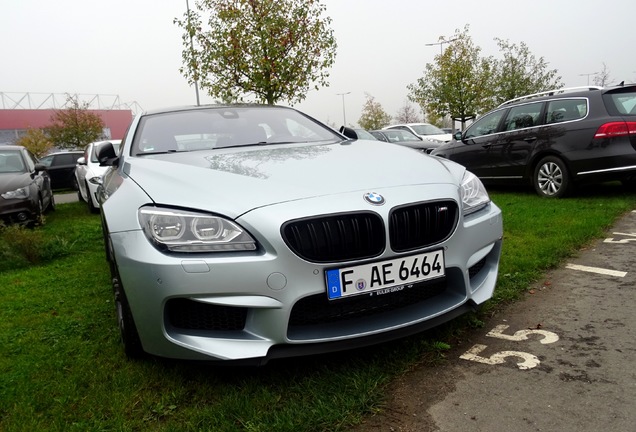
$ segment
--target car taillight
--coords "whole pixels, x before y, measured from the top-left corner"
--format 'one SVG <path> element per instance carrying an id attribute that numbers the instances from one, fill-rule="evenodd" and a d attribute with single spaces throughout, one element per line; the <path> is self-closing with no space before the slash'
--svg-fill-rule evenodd
<path id="1" fill-rule="evenodd" d="M 606 123 L 599 127 L 594 137 L 602 139 L 628 135 L 632 134 L 636 134 L 636 122 L 626 122 L 612 122 Z"/>

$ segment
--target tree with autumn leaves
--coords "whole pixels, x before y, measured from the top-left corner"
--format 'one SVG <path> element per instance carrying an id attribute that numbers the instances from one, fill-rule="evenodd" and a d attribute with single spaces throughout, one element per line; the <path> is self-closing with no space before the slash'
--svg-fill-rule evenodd
<path id="1" fill-rule="evenodd" d="M 509 99 L 546 90 L 561 88 L 563 84 L 556 70 L 551 70 L 543 57 L 536 58 L 525 43 L 515 44 L 505 40 L 495 38 L 503 58 L 497 59 L 491 56 L 485 57 L 481 56 L 481 48 L 474 44 L 467 25 L 463 30 L 457 30 L 442 53 L 436 55 L 433 63 L 426 64 L 423 76 L 407 87 L 409 91 L 409 99 L 421 106 L 424 111 L 441 117 L 450 116 L 453 120 L 461 122 L 463 129 L 467 121 L 473 119 Z"/>
<path id="2" fill-rule="evenodd" d="M 66 108 L 56 110 L 51 118 L 51 123 L 46 129 L 49 139 L 55 147 L 63 149 L 82 149 L 88 144 L 97 140 L 103 136 L 104 123 L 100 116 L 88 110 L 89 103 L 81 103 L 77 96 L 67 95 Z"/>
<path id="3" fill-rule="evenodd" d="M 247 100 L 270 104 L 285 101 L 292 103 L 303 101 L 310 90 L 328 86 L 329 69 L 334 63 L 337 46 L 329 17 L 324 16 L 325 6 L 318 0 L 196 0 L 194 8 L 185 14 L 183 19 L 175 19 L 175 23 L 184 30 L 183 39 L 183 65 L 180 70 L 190 84 L 197 84 L 212 96 L 226 102 L 237 102 Z"/>

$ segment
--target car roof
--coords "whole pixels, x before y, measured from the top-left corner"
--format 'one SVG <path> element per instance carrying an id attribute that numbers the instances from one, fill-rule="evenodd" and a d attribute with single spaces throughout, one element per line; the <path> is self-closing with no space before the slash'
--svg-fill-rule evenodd
<path id="1" fill-rule="evenodd" d="M 4 145 L 0 145 L 0 150 L 9 150 L 24 149 L 24 147 L 23 146 L 7 144 L 6 145 L 2 144 Z"/>
<path id="2" fill-rule="evenodd" d="M 66 151 L 59 151 L 50 153 L 45 155 L 46 156 L 51 156 L 63 154 L 72 154 L 76 153 L 78 154 L 82 154 L 84 153 L 83 150 L 68 150 Z"/>
<path id="3" fill-rule="evenodd" d="M 626 84 L 622 83 L 618 85 L 606 87 L 594 86 L 584 86 L 554 89 L 532 94 L 521 96 L 504 102 L 497 107 L 498 108 L 523 102 L 534 101 L 566 97 L 583 97 L 588 96 L 592 93 L 597 92 L 606 93 L 618 89 L 636 87 L 636 84 Z"/>
<path id="4" fill-rule="evenodd" d="M 273 108 L 294 109 L 292 108 L 283 106 L 251 103 L 242 103 L 238 104 L 213 104 L 199 105 L 177 106 L 156 109 L 145 111 L 143 115 L 159 114 L 163 113 L 198 110 L 213 109 L 223 109 L 246 108 Z"/>

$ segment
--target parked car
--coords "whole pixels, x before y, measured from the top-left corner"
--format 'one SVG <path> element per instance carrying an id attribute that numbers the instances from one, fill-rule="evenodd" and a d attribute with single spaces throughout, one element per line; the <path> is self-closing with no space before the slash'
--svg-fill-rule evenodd
<path id="1" fill-rule="evenodd" d="M 354 139 L 376 140 L 377 138 L 365 129 L 357 128 L 352 128 L 341 126 L 339 130 L 340 133 L 349 138 Z"/>
<path id="2" fill-rule="evenodd" d="M 51 181 L 52 189 L 62 189 L 67 188 L 77 190 L 77 185 L 74 173 L 77 161 L 84 153 L 80 151 L 65 151 L 61 152 L 55 152 L 40 158 L 40 163 L 46 167 Z"/>
<path id="3" fill-rule="evenodd" d="M 443 142 L 449 142 L 452 138 L 452 134 L 448 133 L 433 125 L 428 123 L 408 123 L 404 124 L 400 124 L 388 126 L 382 129 L 388 130 L 395 129 L 406 130 L 422 138 L 425 138 L 431 140 L 437 140 Z"/>
<path id="4" fill-rule="evenodd" d="M 610 180 L 621 180 L 629 184 L 636 184 L 636 85 L 621 85 L 609 88 L 592 87 L 561 89 L 526 96 L 507 102 L 478 119 L 465 132 L 455 134 L 456 140 L 435 150 L 432 154 L 444 157 L 464 165 L 486 183 L 517 183 L 533 185 L 538 195 L 546 197 L 561 197 L 567 194 L 575 184 L 580 184 Z"/>
<path id="5" fill-rule="evenodd" d="M 96 197 L 97 188 L 101 181 L 101 177 L 108 167 L 100 166 L 97 156 L 97 151 L 99 147 L 108 142 L 112 144 L 116 152 L 118 152 L 121 140 L 109 140 L 107 141 L 100 141 L 91 143 L 86 147 L 82 157 L 77 160 L 74 174 L 78 188 L 78 199 L 87 203 L 88 207 L 91 212 L 99 212 L 99 206 Z"/>
<path id="6" fill-rule="evenodd" d="M 145 112 L 136 116 L 117 153 L 109 142 L 99 148 L 98 159 L 109 167 L 97 191 L 118 319 L 126 354 L 135 357 L 146 353 L 171 358 L 262 363 L 274 358 L 347 349 L 393 339 L 435 326 L 483 303 L 493 295 L 501 250 L 502 216 L 477 177 L 458 164 L 377 140 L 349 140 L 312 118 L 291 108 L 256 105 L 215 105 Z"/>
<path id="7" fill-rule="evenodd" d="M 442 144 L 440 141 L 421 138 L 407 130 L 395 129 L 388 129 L 386 130 L 380 130 L 368 131 L 377 139 L 383 141 L 406 146 L 412 148 L 428 153 Z"/>
<path id="8" fill-rule="evenodd" d="M 34 155 L 22 146 L 10 145 L 0 145 L 0 216 L 5 223 L 36 224 L 40 222 L 43 211 L 55 209 L 55 202 L 51 187 L 50 179 L 44 166 L 38 162 Z"/>

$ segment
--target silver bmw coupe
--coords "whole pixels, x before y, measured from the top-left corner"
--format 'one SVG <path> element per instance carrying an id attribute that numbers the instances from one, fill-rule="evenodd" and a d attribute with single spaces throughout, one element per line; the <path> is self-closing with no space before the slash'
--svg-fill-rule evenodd
<path id="1" fill-rule="evenodd" d="M 118 151 L 106 144 L 99 151 L 100 164 L 109 166 L 98 192 L 107 257 L 110 267 L 118 321 L 127 355 L 134 358 L 145 353 L 170 358 L 263 364 L 270 359 L 347 349 L 394 339 L 436 326 L 480 305 L 493 296 L 502 244 L 502 215 L 479 180 L 459 164 L 381 141 L 351 140 L 293 108 L 256 105 L 213 105 L 152 111 L 136 115 Z"/>

